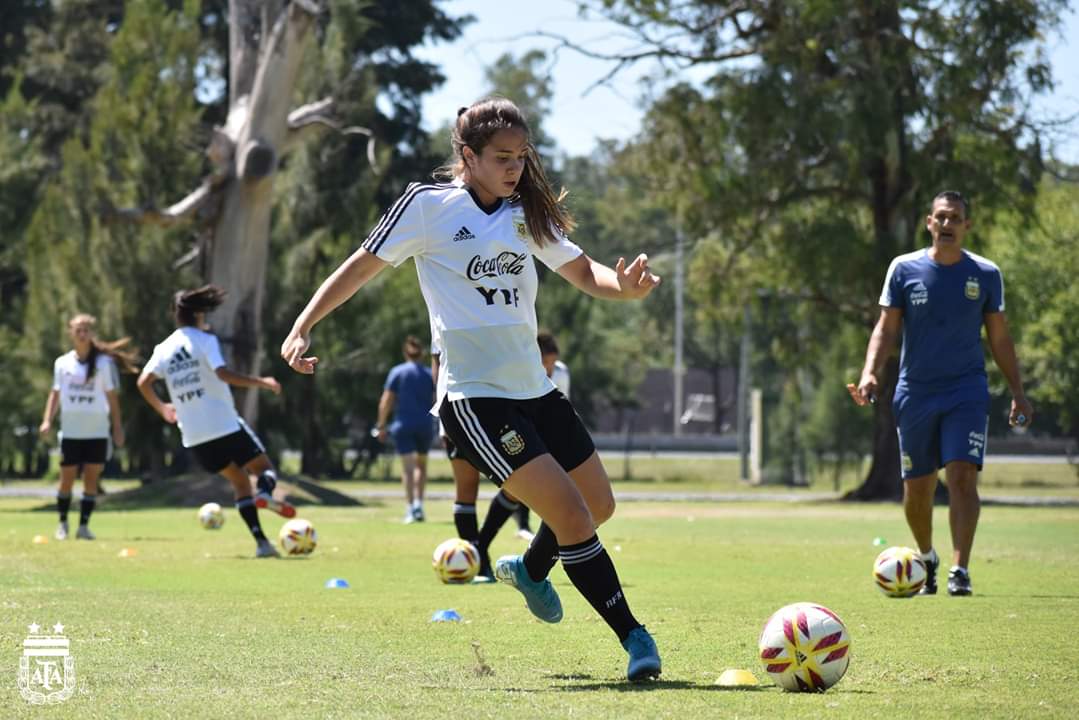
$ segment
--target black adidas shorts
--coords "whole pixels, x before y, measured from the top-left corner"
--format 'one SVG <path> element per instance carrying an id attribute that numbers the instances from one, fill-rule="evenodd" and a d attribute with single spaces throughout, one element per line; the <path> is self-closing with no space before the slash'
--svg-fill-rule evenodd
<path id="1" fill-rule="evenodd" d="M 225 469 L 231 462 L 241 467 L 265 452 L 265 448 L 251 429 L 241 421 L 241 429 L 235 432 L 188 448 L 195 456 L 201 466 L 209 472 L 218 473 Z"/>
<path id="2" fill-rule="evenodd" d="M 456 444 L 447 436 L 442 436 L 442 439 L 446 453 L 447 459 L 452 460 L 462 459 Z"/>
<path id="3" fill-rule="evenodd" d="M 61 466 L 105 464 L 108 458 L 108 438 L 74 439 L 63 438 L 61 442 Z"/>
<path id="4" fill-rule="evenodd" d="M 539 456 L 549 452 L 565 471 L 573 470 L 587 460 L 596 451 L 591 437 L 568 399 L 557 389 L 540 398 L 517 400 L 501 398 L 474 398 L 442 402 L 440 414 L 446 433 L 456 446 L 458 455 L 489 476 L 500 486 L 512 472 Z"/>

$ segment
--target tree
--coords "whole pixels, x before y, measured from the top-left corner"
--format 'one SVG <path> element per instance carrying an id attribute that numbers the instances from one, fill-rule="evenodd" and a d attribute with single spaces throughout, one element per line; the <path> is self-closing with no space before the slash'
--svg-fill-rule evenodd
<path id="1" fill-rule="evenodd" d="M 890 257 L 915 247 L 930 198 L 943 187 L 959 187 L 977 199 L 980 215 L 988 219 L 1006 206 L 1029 213 L 1042 166 L 1038 121 L 1030 115 L 1028 98 L 1052 86 L 1042 38 L 1059 23 L 1062 0 L 1036 0 L 1020 3 L 959 0 L 952 2 L 841 0 L 789 3 L 761 0 L 674 5 L 643 0 L 609 0 L 581 4 L 622 24 L 640 40 L 643 50 L 605 56 L 619 65 L 653 57 L 676 67 L 707 66 L 715 71 L 701 86 L 677 84 L 651 105 L 641 143 L 651 151 L 657 186 L 688 231 L 699 238 L 715 231 L 730 263 L 713 270 L 729 304 L 745 303 L 750 287 L 764 287 L 811 301 L 819 311 L 868 328 L 879 311 L 874 303 Z M 899 466 L 889 392 L 876 404 L 873 463 L 863 486 L 853 494 L 859 498 L 894 497 L 899 485 Z M 749 272 L 737 278 L 723 272 L 736 263 Z M 894 386 L 894 361 L 884 387 Z M 843 378 L 830 380 L 840 389 Z"/>
<path id="2" fill-rule="evenodd" d="M 1045 425 L 1046 418 L 1059 416 L 1063 430 L 1079 441 L 1079 327 L 1075 320 L 1079 313 L 1079 288 L 1074 281 L 1079 275 L 1079 247 L 1074 232 L 1079 225 L 1079 214 L 1074 205 L 1075 185 L 1047 176 L 1043 181 L 1033 221 L 1015 214 L 1001 218 L 988 232 L 988 253 L 1000 265 L 1006 281 L 1008 317 L 1013 327 L 1025 381 L 1036 404 L 1035 428 Z M 993 372 L 990 377 L 994 385 L 1005 385 L 998 372 Z"/>

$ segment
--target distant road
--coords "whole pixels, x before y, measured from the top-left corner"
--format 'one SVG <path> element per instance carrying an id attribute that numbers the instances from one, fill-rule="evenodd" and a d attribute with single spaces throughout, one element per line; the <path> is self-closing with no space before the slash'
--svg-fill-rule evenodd
<path id="1" fill-rule="evenodd" d="M 738 452 L 725 451 L 709 452 L 651 450 L 633 450 L 629 452 L 630 459 L 645 458 L 699 459 L 730 460 L 739 460 Z M 1033 455 L 997 454 L 989 453 L 987 459 L 990 463 L 1005 464 L 1066 464 L 1070 461 L 1066 455 Z M 600 455 L 610 459 L 625 457 L 625 451 L 613 449 L 600 449 Z"/>

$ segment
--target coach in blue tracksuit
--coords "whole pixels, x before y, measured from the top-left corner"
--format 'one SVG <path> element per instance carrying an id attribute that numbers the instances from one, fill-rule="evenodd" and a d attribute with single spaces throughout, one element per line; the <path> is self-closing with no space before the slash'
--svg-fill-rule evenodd
<path id="1" fill-rule="evenodd" d="M 430 412 L 435 399 L 435 384 L 430 369 L 422 363 L 424 348 L 417 338 L 409 335 L 402 346 L 405 362 L 393 367 L 387 377 L 379 403 L 377 427 L 380 441 L 385 442 L 388 435 L 392 436 L 395 448 L 402 462 L 402 481 L 406 496 L 405 523 L 424 521 L 423 502 L 427 472 L 427 455 L 436 434 L 436 423 Z M 394 415 L 393 422 L 387 425 L 391 410 Z"/>
<path id="2" fill-rule="evenodd" d="M 948 581 L 948 593 L 956 597 L 972 593 L 968 565 L 980 510 L 976 479 L 985 457 L 989 397 L 980 330 L 984 323 L 993 358 L 1007 381 L 1013 397 L 1009 420 L 1012 425 L 1027 425 L 1034 412 L 1024 393 L 1014 346 L 1006 323 L 1002 272 L 993 262 L 963 249 L 962 242 L 971 224 L 969 203 L 959 192 L 947 191 L 936 195 L 925 224 L 932 238 L 932 247 L 896 257 L 889 267 L 880 300 L 882 311 L 869 342 L 864 367 L 858 387 L 848 386 L 855 401 L 862 406 L 874 396 L 879 386 L 877 375 L 902 332 L 900 371 L 893 402 L 899 434 L 906 518 L 929 572 L 922 594 L 935 594 L 939 558 L 932 546 L 932 509 L 938 469 L 943 466 L 949 491 L 953 562 Z"/>

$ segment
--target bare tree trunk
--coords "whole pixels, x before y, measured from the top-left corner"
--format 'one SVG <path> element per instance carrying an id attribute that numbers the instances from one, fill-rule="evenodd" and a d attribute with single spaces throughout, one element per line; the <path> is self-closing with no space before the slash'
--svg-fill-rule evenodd
<path id="1" fill-rule="evenodd" d="M 873 457 L 869 473 L 865 481 L 861 486 L 847 494 L 845 498 L 860 500 L 897 500 L 902 498 L 902 486 L 898 440 L 892 404 L 892 399 L 898 378 L 898 360 L 894 355 L 887 361 L 880 378 L 881 384 L 875 405 L 874 421 Z"/>
<path id="2" fill-rule="evenodd" d="M 283 12 L 281 0 L 232 0 L 230 7 L 230 112 L 223 132 L 232 151 L 232 172 L 222 188 L 223 205 L 214 230 L 202 252 L 205 279 L 228 290 L 226 301 L 213 315 L 214 330 L 220 339 L 228 365 L 240 373 L 259 374 L 261 318 L 269 241 L 273 180 L 289 131 L 289 108 L 306 40 L 319 6 L 305 0 L 293 0 Z M 258 394 L 254 389 L 236 391 L 238 409 L 251 423 L 257 422 Z"/>

